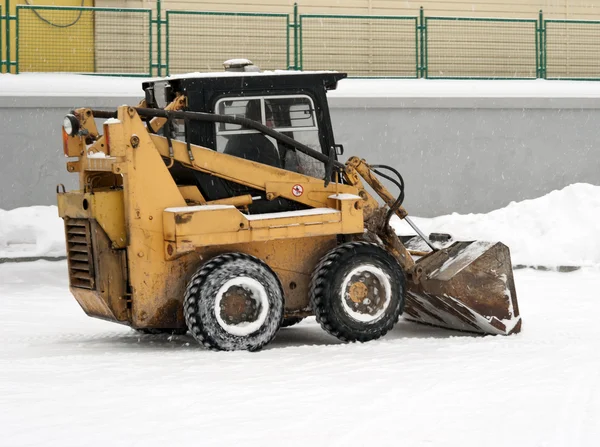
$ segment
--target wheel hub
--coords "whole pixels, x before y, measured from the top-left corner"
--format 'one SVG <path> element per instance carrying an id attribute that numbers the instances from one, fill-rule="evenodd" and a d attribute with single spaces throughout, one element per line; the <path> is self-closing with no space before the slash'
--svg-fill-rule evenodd
<path id="1" fill-rule="evenodd" d="M 253 297 L 251 292 L 240 286 L 234 285 L 229 288 L 224 294 L 220 302 L 220 307 L 219 311 L 222 320 L 229 324 L 235 325 L 246 322 L 253 322 L 257 320 L 260 313 L 260 307 L 257 302 Z"/>
<path id="2" fill-rule="evenodd" d="M 360 271 L 351 276 L 344 292 L 347 306 L 355 312 L 361 314 L 374 316 L 382 311 L 386 305 L 386 291 L 384 286 L 378 277 L 374 274 L 368 271 Z"/>
<path id="3" fill-rule="evenodd" d="M 349 290 L 349 296 L 351 300 L 355 303 L 361 303 L 368 295 L 369 291 L 367 287 L 364 283 L 360 282 L 355 282 L 350 285 Z"/>

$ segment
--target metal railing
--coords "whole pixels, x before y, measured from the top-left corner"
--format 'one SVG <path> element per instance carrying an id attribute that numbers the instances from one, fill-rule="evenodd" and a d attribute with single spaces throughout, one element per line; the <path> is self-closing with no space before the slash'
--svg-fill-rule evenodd
<path id="1" fill-rule="evenodd" d="M 16 13 L 16 68 L 17 72 L 65 72 L 150 76 L 152 72 L 152 31 L 151 27 L 152 11 L 148 9 L 125 9 L 78 7 L 31 6 L 18 5 Z"/>
<path id="2" fill-rule="evenodd" d="M 488 19 L 453 17 L 426 17 L 424 22 L 425 44 L 425 77 L 434 78 L 472 79 L 476 78 L 495 79 L 532 79 L 538 76 L 538 62 L 539 52 L 537 20 L 519 19 Z"/>
<path id="3" fill-rule="evenodd" d="M 309 70 L 329 69 L 347 72 L 351 76 L 417 78 L 419 73 L 418 46 L 418 17 L 390 16 L 311 15 L 299 15 L 299 26 L 300 34 L 299 47 L 300 63 L 298 68 Z"/>
<path id="4" fill-rule="evenodd" d="M 600 80 L 600 21 L 564 20 L 544 20 L 543 54 L 544 59 L 543 68 L 545 78 L 550 79 L 595 80 Z"/>
<path id="5" fill-rule="evenodd" d="M 564 20 L 545 20 L 541 12 L 537 19 L 472 18 L 458 17 L 426 17 L 422 7 L 416 16 L 323 15 L 299 14 L 297 4 L 290 14 L 231 13 L 168 10 L 164 13 L 158 0 L 155 17 L 151 9 L 129 9 L 17 5 L 15 15 L 11 15 L 10 2 L 7 8 L 0 9 L 0 71 L 24 72 L 29 71 L 66 72 L 148 76 L 200 71 L 221 71 L 223 60 L 241 57 L 250 59 L 263 69 L 332 70 L 343 71 L 354 77 L 434 78 L 439 79 L 530 79 L 535 78 L 600 80 L 600 21 Z"/>
<path id="6" fill-rule="evenodd" d="M 290 66 L 289 14 L 229 13 L 219 12 L 171 11 L 166 12 L 166 56 L 167 74 L 201 71 L 221 71 L 224 60 L 243 57 L 249 59 L 262 68 L 267 70 L 284 69 Z"/>

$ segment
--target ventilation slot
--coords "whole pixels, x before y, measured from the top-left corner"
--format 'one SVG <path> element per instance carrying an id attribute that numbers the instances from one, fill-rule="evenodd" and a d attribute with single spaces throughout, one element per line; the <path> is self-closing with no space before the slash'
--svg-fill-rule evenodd
<path id="1" fill-rule="evenodd" d="M 68 255 L 69 274 L 71 286 L 80 288 L 95 289 L 92 250 L 92 245 L 89 221 L 84 219 L 71 219 L 66 222 L 66 232 Z"/>

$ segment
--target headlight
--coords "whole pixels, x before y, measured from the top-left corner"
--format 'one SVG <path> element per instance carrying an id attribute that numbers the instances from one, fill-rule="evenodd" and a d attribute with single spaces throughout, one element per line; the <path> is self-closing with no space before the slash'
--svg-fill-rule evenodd
<path id="1" fill-rule="evenodd" d="M 66 133 L 70 136 L 75 136 L 79 134 L 80 126 L 78 119 L 73 115 L 69 114 L 65 116 L 63 123 L 63 129 L 64 127 Z"/>

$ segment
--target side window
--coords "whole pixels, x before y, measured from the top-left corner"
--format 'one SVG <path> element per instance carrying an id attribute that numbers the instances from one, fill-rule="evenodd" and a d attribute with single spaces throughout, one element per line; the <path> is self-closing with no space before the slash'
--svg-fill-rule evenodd
<path id="1" fill-rule="evenodd" d="M 269 111 L 271 111 L 274 129 L 321 153 L 321 146 L 314 105 L 310 97 L 304 96 L 292 96 L 288 97 L 282 97 L 264 98 L 267 112 L 267 124 L 269 120 Z M 325 170 L 323 163 L 301 152 L 292 148 L 286 151 L 285 158 L 288 169 L 297 171 L 311 176 L 320 178 L 324 176 Z M 295 164 L 296 168 L 292 168 Z"/>
<path id="2" fill-rule="evenodd" d="M 237 117 L 252 119 L 261 123 L 263 122 L 261 110 L 261 99 L 244 99 L 236 99 L 222 100 L 217 103 L 217 113 L 223 115 L 229 115 Z M 230 132 L 236 133 L 241 133 L 242 127 L 236 124 L 222 123 L 217 123 L 217 134 L 226 134 Z"/>
<path id="3" fill-rule="evenodd" d="M 280 96 L 229 98 L 222 99 L 217 102 L 215 109 L 218 114 L 237 116 L 252 119 L 320 152 L 321 148 L 314 105 L 310 97 L 303 95 L 292 95 L 288 96 Z M 294 171 L 317 177 L 323 177 L 325 169 L 322 163 L 270 137 L 264 135 L 257 131 L 243 128 L 242 126 L 224 123 L 216 123 L 216 135 L 217 151 L 252 159 Z M 239 145 L 244 139 L 259 147 L 259 151 L 249 155 L 253 151 L 244 151 L 244 156 L 239 149 L 234 154 L 228 149 L 235 145 Z M 270 145 L 262 142 L 257 144 L 259 136 L 264 140 L 270 142 L 275 150 L 275 155 L 264 153 L 271 151 Z M 258 157 L 268 161 L 257 160 Z M 272 160 L 278 157 L 278 161 Z"/>
<path id="4" fill-rule="evenodd" d="M 216 106 L 216 113 L 219 114 L 251 119 L 263 123 L 261 108 L 261 100 L 258 98 L 254 99 L 242 98 L 237 99 L 230 99 L 220 100 Z M 249 129 L 243 129 L 241 125 L 225 123 L 216 123 L 217 135 L 216 141 L 217 151 L 224 152 L 228 142 L 236 135 L 255 133 L 259 132 Z"/>

